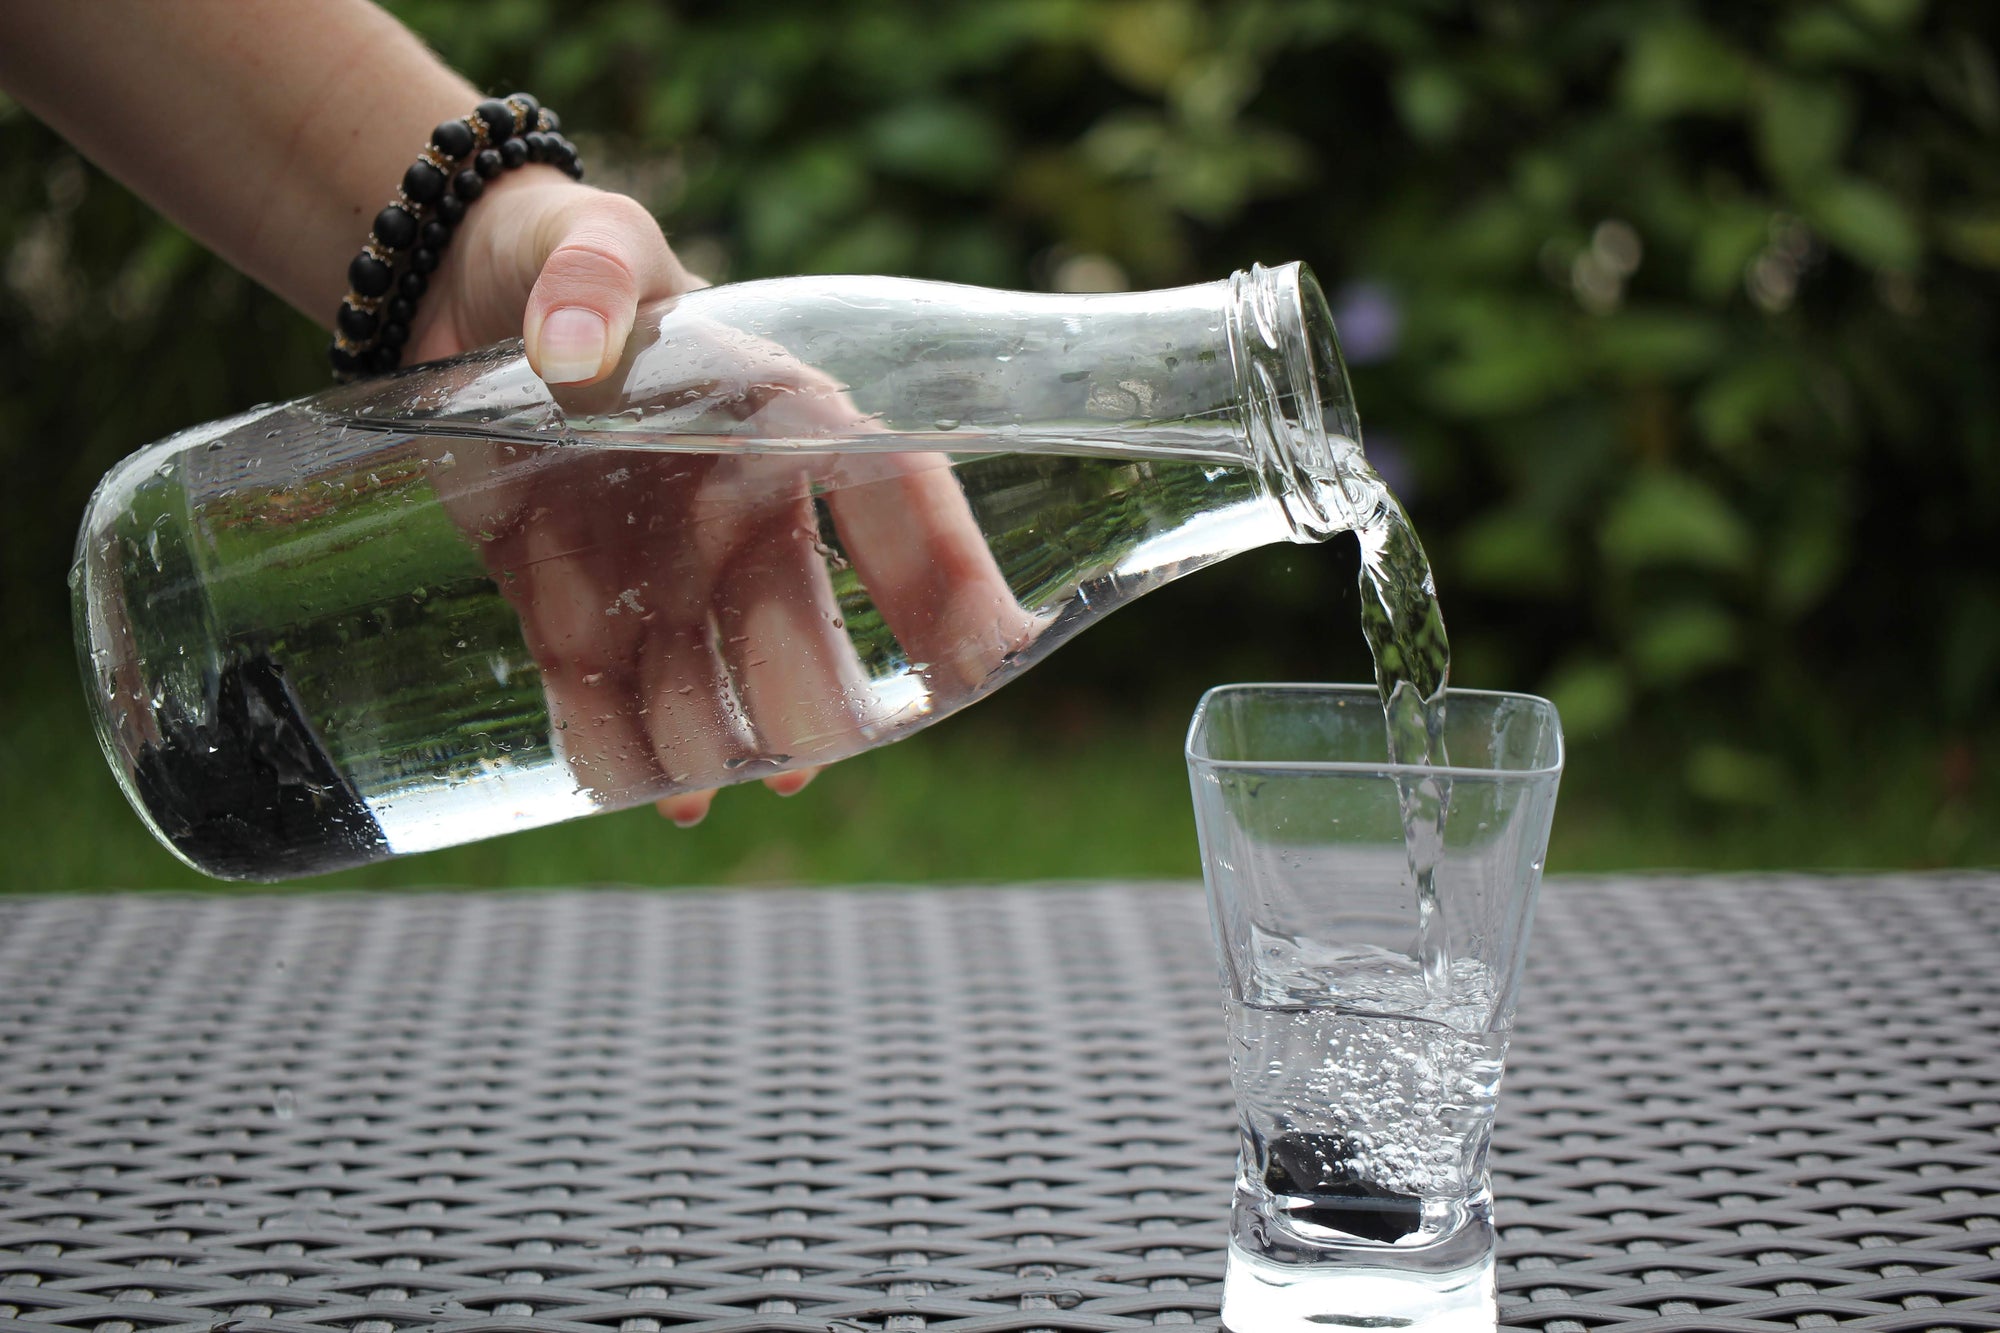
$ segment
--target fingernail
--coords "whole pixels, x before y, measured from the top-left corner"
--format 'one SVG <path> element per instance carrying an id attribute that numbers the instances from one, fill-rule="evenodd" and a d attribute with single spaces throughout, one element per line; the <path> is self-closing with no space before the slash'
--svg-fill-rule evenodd
<path id="1" fill-rule="evenodd" d="M 550 312 L 542 323 L 539 339 L 539 355 L 542 377 L 547 383 L 558 384 L 587 380 L 596 376 L 603 362 L 609 333 L 606 321 L 596 312 L 581 308 L 562 308 Z"/>
<path id="2" fill-rule="evenodd" d="M 768 788 L 780 797 L 789 797 L 797 794 L 810 784 L 815 775 L 810 771 L 796 771 L 775 775 L 767 781 Z"/>
<path id="3" fill-rule="evenodd" d="M 676 826 L 684 829 L 694 827 L 702 823 L 709 809 L 708 801 L 698 798 L 668 798 L 656 802 L 658 812 L 673 822 Z"/>

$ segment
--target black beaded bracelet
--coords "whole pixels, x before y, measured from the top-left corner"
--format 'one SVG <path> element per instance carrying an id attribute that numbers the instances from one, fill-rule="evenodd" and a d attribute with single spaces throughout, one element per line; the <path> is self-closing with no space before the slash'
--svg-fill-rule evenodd
<path id="1" fill-rule="evenodd" d="M 434 128 L 428 145 L 406 172 L 395 197 L 377 216 L 365 245 L 348 266 L 349 289 L 338 312 L 329 357 L 336 378 L 343 382 L 398 367 L 417 304 L 466 210 L 481 197 L 489 179 L 532 162 L 552 164 L 576 180 L 584 173 L 574 145 L 560 133 L 560 118 L 527 93 L 516 92 L 503 99 L 488 99 L 462 118 L 446 121 Z"/>

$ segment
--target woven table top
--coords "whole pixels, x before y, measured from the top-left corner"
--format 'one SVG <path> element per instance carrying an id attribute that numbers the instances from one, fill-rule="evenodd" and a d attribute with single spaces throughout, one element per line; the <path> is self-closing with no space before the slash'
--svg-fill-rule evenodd
<path id="1" fill-rule="evenodd" d="M 636 1333 L 646 1330 L 1103 1330 L 1216 1321 L 1234 1138 L 1217 982 L 1199 892 L 1181 886 L 1078 889 L 0 898 L 0 1326 L 30 1329 Z M 1547 885 L 1495 1142 L 1504 1323 L 1531 1330 L 2000 1329 L 2000 877 L 1558 880 Z"/>

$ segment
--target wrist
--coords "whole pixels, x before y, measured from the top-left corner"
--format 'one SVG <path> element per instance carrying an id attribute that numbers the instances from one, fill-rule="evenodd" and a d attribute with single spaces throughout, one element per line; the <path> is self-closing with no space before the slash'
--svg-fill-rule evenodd
<path id="1" fill-rule="evenodd" d="M 548 164 L 532 164 L 491 181 L 477 208 L 470 209 L 430 281 L 430 291 L 411 326 L 410 361 L 434 359 L 518 334 L 521 303 L 539 275 L 542 260 L 560 239 L 562 220 L 576 203 L 601 191 L 572 179 Z"/>
<path id="2" fill-rule="evenodd" d="M 536 164 L 549 164 L 571 179 L 581 179 L 583 168 L 573 145 L 561 135 L 559 118 L 527 93 L 516 93 L 479 102 L 469 113 L 437 123 L 423 148 L 403 173 L 392 201 L 376 214 L 364 242 L 347 265 L 348 288 L 338 308 L 329 356 L 337 378 L 390 371 L 401 364 L 436 274 L 453 248 L 460 229 L 507 176 Z M 506 209 L 490 202 L 479 215 Z"/>

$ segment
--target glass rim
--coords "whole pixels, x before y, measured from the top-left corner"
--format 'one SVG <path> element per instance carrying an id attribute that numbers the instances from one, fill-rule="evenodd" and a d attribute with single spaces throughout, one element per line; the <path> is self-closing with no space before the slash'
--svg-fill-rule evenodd
<path id="1" fill-rule="evenodd" d="M 1220 759 L 1197 750 L 1199 735 L 1212 703 L 1222 696 L 1260 691 L 1294 694 L 1363 695 L 1379 707 L 1380 694 L 1377 686 L 1350 683 L 1277 681 L 1273 682 L 1234 682 L 1211 687 L 1201 695 L 1191 720 L 1184 745 L 1184 756 L 1189 765 L 1212 770 L 1267 772 L 1277 774 L 1318 774 L 1387 777 L 1442 777 L 1473 780 L 1524 781 L 1558 776 L 1563 769 L 1566 749 L 1558 711 L 1549 699 L 1525 693 L 1447 687 L 1446 699 L 1475 698 L 1518 701 L 1545 709 L 1554 727 L 1554 755 L 1547 764 L 1529 768 L 1400 764 L 1388 761 Z"/>

